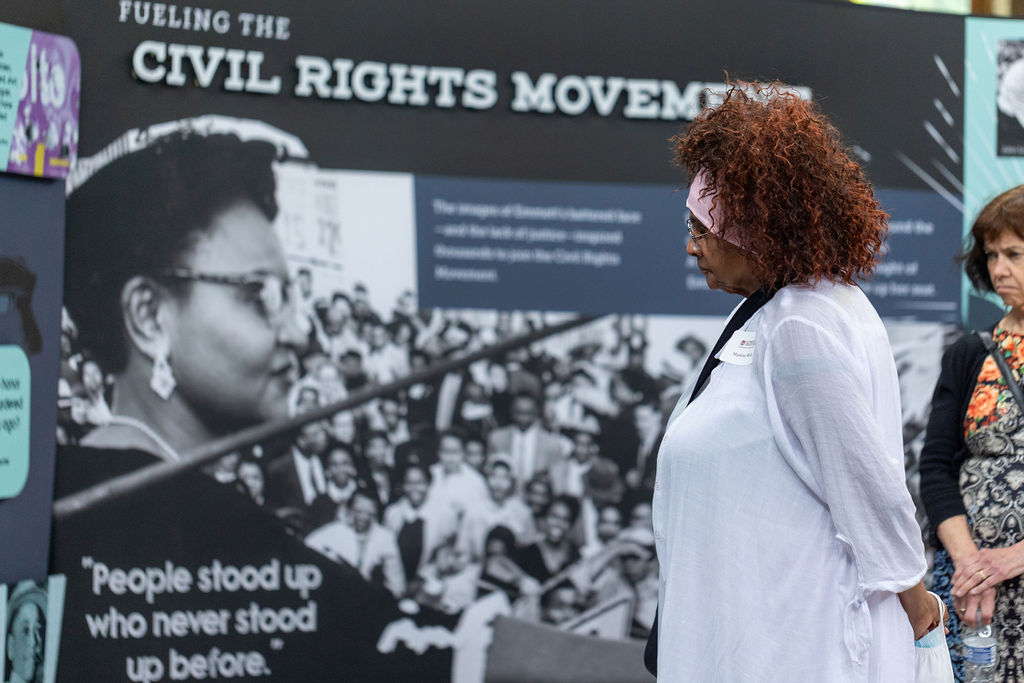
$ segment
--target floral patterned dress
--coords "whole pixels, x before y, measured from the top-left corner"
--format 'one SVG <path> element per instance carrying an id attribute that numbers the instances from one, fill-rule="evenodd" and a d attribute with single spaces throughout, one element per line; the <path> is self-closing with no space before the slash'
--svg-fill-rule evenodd
<path id="1" fill-rule="evenodd" d="M 1024 540 L 1024 412 L 1017 404 L 993 358 L 988 356 L 982 366 L 964 421 L 965 439 L 969 453 L 960 470 L 960 486 L 973 539 L 980 548 L 1007 547 Z M 1016 577 L 998 585 L 994 620 L 999 640 L 1000 660 L 996 680 L 1009 682 L 1024 681 L 1024 593 L 1020 578 Z M 1024 369 L 1024 336 L 996 328 L 993 338 L 1019 383 Z"/>

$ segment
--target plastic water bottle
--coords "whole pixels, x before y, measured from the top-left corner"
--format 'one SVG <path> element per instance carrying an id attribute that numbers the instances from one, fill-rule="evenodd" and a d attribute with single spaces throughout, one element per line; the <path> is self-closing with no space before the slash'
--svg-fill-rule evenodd
<path id="1" fill-rule="evenodd" d="M 964 655 L 964 665 L 965 683 L 995 683 L 995 672 L 998 661 L 998 644 L 993 632 L 991 624 L 982 626 L 977 630 L 968 632 L 962 639 Z"/>

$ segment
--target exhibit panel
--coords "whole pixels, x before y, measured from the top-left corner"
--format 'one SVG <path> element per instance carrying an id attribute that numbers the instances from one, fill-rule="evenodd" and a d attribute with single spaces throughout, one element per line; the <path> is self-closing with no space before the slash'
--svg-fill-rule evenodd
<path id="1" fill-rule="evenodd" d="M 650 502 L 658 442 L 677 398 L 687 394 L 737 297 L 710 290 L 686 254 L 685 173 L 672 166 L 670 138 L 721 97 L 728 79 L 779 79 L 792 93 L 814 99 L 842 132 L 891 218 L 885 258 L 863 288 L 885 320 L 901 377 L 908 476 L 913 489 L 921 437 L 946 332 L 962 317 L 961 282 L 953 261 L 964 221 L 964 19 L 807 2 L 640 3 L 519 3 L 512 5 L 302 2 L 225 2 L 209 7 L 147 2 L 63 3 L 63 24 L 82 50 L 81 147 L 67 182 L 69 225 L 60 372 L 77 372 L 61 399 L 51 570 L 68 577 L 60 650 L 60 681 L 265 680 L 647 680 L 639 658 L 658 600 Z M 565 550 L 565 562 L 546 558 L 543 543 Z"/>
<path id="2" fill-rule="evenodd" d="M 62 622 L 64 576 L 48 576 L 57 415 L 70 395 L 59 393 L 63 322 L 61 311 L 63 285 L 65 177 L 77 154 L 80 69 L 77 47 L 69 38 L 8 24 L 0 24 L 0 201 L 5 213 L 0 225 L 0 532 L 7 548 L 0 556 L 0 663 L 3 679 L 52 683 L 56 677 Z"/>

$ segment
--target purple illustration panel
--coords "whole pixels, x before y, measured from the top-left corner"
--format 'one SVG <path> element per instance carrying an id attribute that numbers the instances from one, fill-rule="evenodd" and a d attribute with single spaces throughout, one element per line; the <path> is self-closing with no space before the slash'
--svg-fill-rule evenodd
<path id="1" fill-rule="evenodd" d="M 15 120 L 11 135 L 6 171 L 15 173 L 56 178 L 65 178 L 77 155 L 79 110 L 81 83 L 81 69 L 79 53 L 73 41 L 65 37 L 33 30 L 25 62 Z"/>

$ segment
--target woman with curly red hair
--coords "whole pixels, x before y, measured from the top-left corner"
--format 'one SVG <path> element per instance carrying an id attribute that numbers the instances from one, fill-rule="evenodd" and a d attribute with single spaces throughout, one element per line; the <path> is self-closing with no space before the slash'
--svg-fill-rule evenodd
<path id="1" fill-rule="evenodd" d="M 693 177 L 687 201 L 690 236 L 687 249 L 712 288 L 743 295 L 688 401 L 670 418 L 658 458 L 654 503 L 654 526 L 661 573 L 658 628 L 645 659 L 667 681 L 905 681 L 914 679 L 914 640 L 941 624 L 941 608 L 920 583 L 926 567 L 920 531 L 904 478 L 898 378 L 884 326 L 855 280 L 873 272 L 888 222 L 859 166 L 845 152 L 836 130 L 812 105 L 776 85 L 734 84 L 718 105 L 701 113 L 686 133 L 674 138 L 677 160 Z"/>

